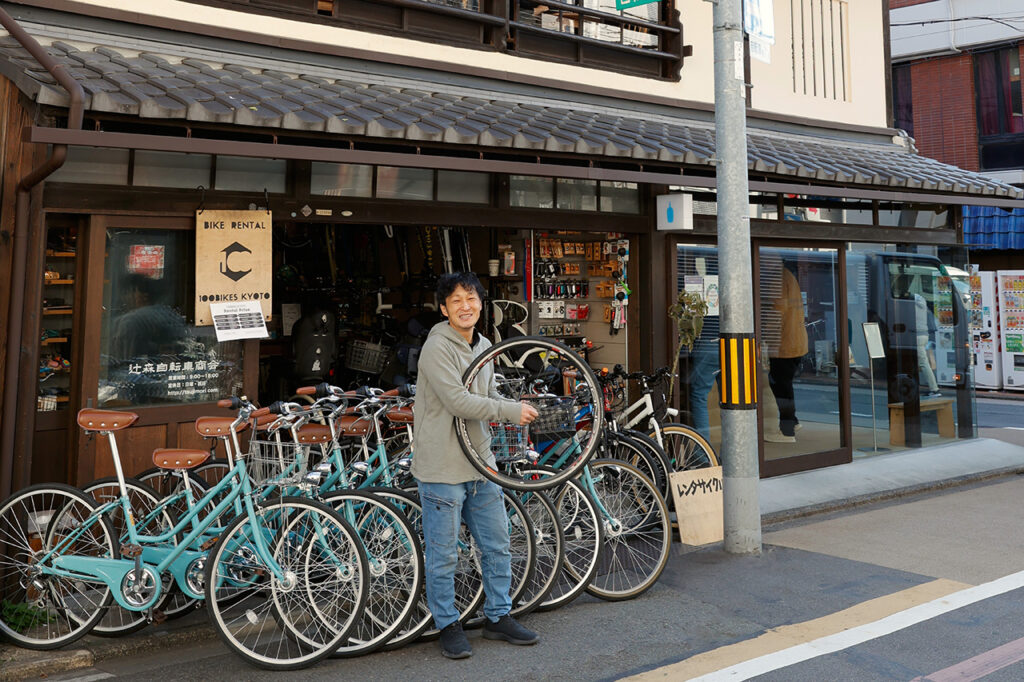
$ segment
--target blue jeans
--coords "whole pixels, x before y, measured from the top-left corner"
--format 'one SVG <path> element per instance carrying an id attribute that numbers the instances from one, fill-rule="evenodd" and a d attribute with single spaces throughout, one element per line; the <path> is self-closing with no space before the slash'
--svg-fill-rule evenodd
<path id="1" fill-rule="evenodd" d="M 490 481 L 474 481 L 458 484 L 432 483 L 417 481 L 421 503 L 424 539 L 426 599 L 436 627 L 441 629 L 458 620 L 460 615 L 455 606 L 454 578 L 458 560 L 458 539 L 461 523 L 465 522 L 480 551 L 483 585 L 486 597 L 483 614 L 494 622 L 511 611 L 511 557 L 508 525 L 509 521 L 501 488 Z"/>
<path id="2" fill-rule="evenodd" d="M 690 364 L 689 373 L 686 378 L 689 385 L 689 400 L 691 420 L 691 426 L 706 438 L 710 438 L 709 414 L 707 404 L 708 395 L 714 383 L 714 374 L 718 370 L 719 358 L 717 343 L 712 341 L 698 340 L 690 356 Z"/>

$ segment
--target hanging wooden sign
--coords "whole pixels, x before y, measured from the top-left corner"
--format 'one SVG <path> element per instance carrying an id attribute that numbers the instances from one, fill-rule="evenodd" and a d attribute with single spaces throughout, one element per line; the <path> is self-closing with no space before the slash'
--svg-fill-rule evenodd
<path id="1" fill-rule="evenodd" d="M 272 215 L 264 210 L 217 211 L 206 210 L 196 213 L 196 270 L 195 325 L 201 326 L 214 324 L 210 309 L 210 303 L 258 302 L 265 320 L 271 319 L 272 255 Z"/>

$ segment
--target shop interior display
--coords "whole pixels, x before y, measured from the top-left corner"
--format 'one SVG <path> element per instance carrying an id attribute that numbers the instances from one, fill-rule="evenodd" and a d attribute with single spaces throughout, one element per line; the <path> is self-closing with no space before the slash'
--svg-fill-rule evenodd
<path id="1" fill-rule="evenodd" d="M 42 331 L 40 335 L 39 376 L 37 399 L 37 410 L 47 412 L 67 408 L 70 398 L 71 350 L 71 339 L 77 247 L 77 233 L 73 227 L 53 226 L 48 229 L 43 287 Z"/>
<path id="2" fill-rule="evenodd" d="M 489 304 L 484 306 L 481 329 L 495 341 L 514 335 L 537 334 L 555 337 L 582 352 L 591 363 L 625 363 L 627 314 L 630 291 L 626 275 L 630 241 L 617 234 L 544 232 L 525 230 L 481 230 L 427 226 L 361 226 L 285 223 L 274 226 L 274 314 L 270 327 L 271 339 L 261 342 L 261 394 L 285 394 L 290 386 L 323 380 L 349 386 L 371 383 L 388 387 L 415 380 L 419 349 L 431 327 L 442 318 L 433 294 L 438 275 L 463 269 L 476 272 L 487 290 Z"/>

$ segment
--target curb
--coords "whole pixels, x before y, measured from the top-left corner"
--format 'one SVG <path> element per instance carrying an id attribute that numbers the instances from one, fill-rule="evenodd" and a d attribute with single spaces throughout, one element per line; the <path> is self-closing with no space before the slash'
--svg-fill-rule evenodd
<path id="1" fill-rule="evenodd" d="M 1024 466 L 1012 466 L 998 469 L 980 472 L 888 490 L 786 510 L 765 514 L 761 516 L 762 525 L 774 525 L 822 514 L 864 506 L 878 502 L 947 489 L 1009 476 L 1024 474 Z"/>
<path id="2" fill-rule="evenodd" d="M 216 630 L 204 620 L 191 625 L 184 625 L 171 629 L 147 628 L 136 634 L 118 638 L 102 638 L 89 635 L 72 645 L 75 649 L 49 651 L 33 651 L 6 644 L 0 644 L 0 682 L 11 682 L 90 667 L 104 660 L 177 647 L 217 639 Z M 205 615 L 206 609 L 199 609 Z"/>

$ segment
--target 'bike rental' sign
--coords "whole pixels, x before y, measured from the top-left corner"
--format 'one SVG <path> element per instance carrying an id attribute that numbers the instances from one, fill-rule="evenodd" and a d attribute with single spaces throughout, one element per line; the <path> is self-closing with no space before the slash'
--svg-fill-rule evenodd
<path id="1" fill-rule="evenodd" d="M 227 211 L 206 210 L 196 213 L 196 281 L 195 318 L 197 326 L 214 324 L 210 309 L 210 303 L 258 302 L 265 320 L 270 320 L 272 275 L 272 215 L 266 211 Z"/>

